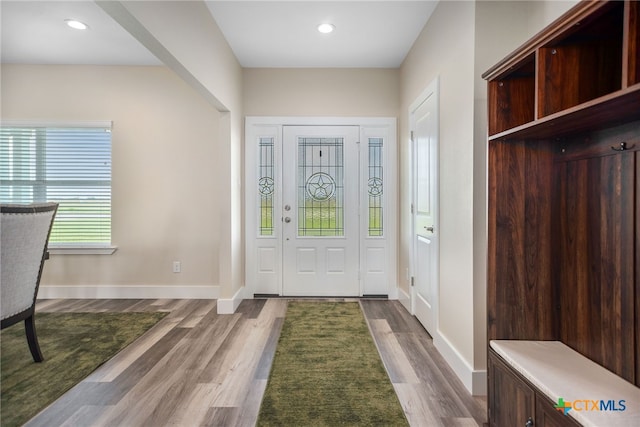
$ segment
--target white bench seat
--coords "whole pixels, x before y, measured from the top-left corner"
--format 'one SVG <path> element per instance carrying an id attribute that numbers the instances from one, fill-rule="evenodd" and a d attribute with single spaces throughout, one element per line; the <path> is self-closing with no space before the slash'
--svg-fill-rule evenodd
<path id="1" fill-rule="evenodd" d="M 627 381 L 577 352 L 559 341 L 492 340 L 489 345 L 510 366 L 553 402 L 557 402 L 560 397 L 566 402 L 574 402 L 577 406 L 567 414 L 584 426 L 607 427 L 628 426 L 640 426 L 640 389 Z M 620 401 L 624 401 L 624 411 L 604 410 L 593 410 L 593 402 L 575 402 L 584 400 L 593 401 L 614 401 L 616 409 L 621 409 Z M 614 408 L 609 404 L 608 409 Z"/>

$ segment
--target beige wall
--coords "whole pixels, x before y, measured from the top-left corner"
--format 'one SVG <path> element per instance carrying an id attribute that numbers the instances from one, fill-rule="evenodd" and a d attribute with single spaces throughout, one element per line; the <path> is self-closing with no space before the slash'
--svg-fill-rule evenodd
<path id="1" fill-rule="evenodd" d="M 220 249 L 217 261 L 220 273 L 221 295 L 224 305 L 218 304 L 218 309 L 224 312 L 233 312 L 240 299 L 235 299 L 244 284 L 244 267 L 242 187 L 242 125 L 243 121 L 242 102 L 242 75 L 241 68 L 231 49 L 203 1 L 179 1 L 154 2 L 100 2 L 101 6 L 117 21 L 146 46 L 171 69 L 213 105 L 222 112 L 218 137 L 223 143 L 218 146 L 217 157 L 220 161 L 216 165 L 221 192 L 217 196 L 221 220 L 217 224 L 220 235 Z"/>
<path id="2" fill-rule="evenodd" d="M 441 1 L 410 51 L 401 68 L 400 151 L 401 186 L 400 190 L 401 222 L 399 253 L 399 282 L 403 291 L 409 293 L 409 284 L 403 273 L 409 266 L 411 250 L 411 214 L 407 208 L 410 202 L 409 106 L 437 76 L 440 82 L 440 148 L 439 157 L 440 179 L 440 266 L 438 331 L 434 339 L 436 345 L 461 377 L 466 386 L 478 393 L 483 392 L 486 364 L 486 103 L 486 82 L 480 77 L 483 72 L 571 7 L 575 2 L 505 1 Z"/>
<path id="3" fill-rule="evenodd" d="M 470 363 L 473 359 L 473 318 L 472 287 L 473 243 L 472 232 L 473 210 L 473 134 L 474 30 L 475 6 L 473 2 L 440 2 L 429 21 L 410 51 L 401 68 L 400 170 L 402 171 L 400 197 L 401 213 L 400 272 L 404 272 L 409 266 L 411 250 L 411 215 L 409 209 L 411 199 L 410 172 L 409 119 L 408 112 L 409 106 L 432 81 L 439 76 L 440 86 L 439 162 L 440 178 L 439 223 L 440 251 L 439 317 L 438 326 L 439 334 L 447 339 L 464 360 Z M 401 273 L 401 286 L 405 292 L 409 292 L 408 283 Z"/>
<path id="4" fill-rule="evenodd" d="M 534 35 L 546 26 L 555 20 L 576 4 L 580 2 L 580 0 L 551 0 L 541 1 L 531 0 L 527 2 L 529 8 L 528 27 L 527 29 L 530 37 Z"/>
<path id="5" fill-rule="evenodd" d="M 101 8 L 166 64 L 155 73 L 165 73 L 166 82 L 158 82 L 151 68 L 138 70 L 135 78 L 115 78 L 122 90 L 107 91 L 109 79 L 92 79 L 86 67 L 67 67 L 45 72 L 33 71 L 32 81 L 27 81 L 17 72 L 8 71 L 2 82 L 4 114 L 37 115 L 40 108 L 51 108 L 39 118 L 51 118 L 62 113 L 53 108 L 53 96 L 41 105 L 24 105 L 22 97 L 7 98 L 6 93 L 14 93 L 13 82 L 19 82 L 17 89 L 27 91 L 40 86 L 45 94 L 56 92 L 54 85 L 73 88 L 82 93 L 96 93 L 96 99 L 104 98 L 104 114 L 130 121 L 138 119 L 139 127 L 129 126 L 113 132 L 123 139 L 140 169 L 134 177 L 127 168 L 124 174 L 114 160 L 114 186 L 121 185 L 121 191 L 114 193 L 114 234 L 114 242 L 122 247 L 113 257 L 67 256 L 51 264 L 45 280 L 63 284 L 107 285 L 107 297 L 109 285 L 137 284 L 185 286 L 190 285 L 219 285 L 219 311 L 232 312 L 239 301 L 230 299 L 244 286 L 242 218 L 242 72 L 238 61 L 204 3 L 200 1 L 178 1 L 146 2 L 115 1 L 97 3 Z M 158 228 L 154 221 L 144 221 L 156 201 L 171 206 L 158 213 Z M 183 221 L 178 213 L 195 203 L 199 211 L 197 221 Z M 171 261 L 185 252 L 181 274 L 164 274 Z M 171 191 L 158 194 L 157 185 L 167 183 L 172 170 L 179 177 Z M 105 67 L 110 76 L 129 75 L 131 67 Z M 79 103 L 77 110 L 68 112 L 77 120 L 96 109 L 85 109 Z M 182 109 L 180 101 L 185 96 L 174 97 L 179 87 L 191 96 Z M 177 143 L 194 145 L 193 156 L 175 147 Z M 161 147 L 156 159 L 148 160 L 150 149 Z M 196 113 L 190 103 L 197 103 L 209 111 Z M 127 233 L 140 239 L 121 245 Z M 140 138 L 146 127 L 155 140 Z M 155 256 L 146 258 L 148 248 L 153 249 Z M 155 228 L 163 230 L 161 234 L 148 231 Z M 151 89 L 147 81 L 159 83 Z M 134 183 L 129 178 L 137 178 L 141 184 Z M 125 155 L 121 164 L 129 164 Z M 196 123 L 192 128 L 184 123 Z"/>
<path id="6" fill-rule="evenodd" d="M 243 74 L 243 106 L 246 116 L 374 116 L 397 117 L 399 110 L 399 69 L 303 69 L 244 69 Z"/>
<path id="7" fill-rule="evenodd" d="M 560 1 L 483 1 L 476 2 L 475 57 L 474 120 L 474 229 L 473 233 L 474 245 L 474 284 L 473 288 L 474 302 L 474 367 L 486 367 L 486 252 L 487 244 L 486 223 L 487 147 L 486 143 L 487 129 L 487 94 L 486 83 L 481 77 L 483 73 L 533 36 L 580 0 Z"/>
<path id="8" fill-rule="evenodd" d="M 41 285 L 125 286 L 130 285 L 219 286 L 218 260 L 220 249 L 220 207 L 216 194 L 228 192 L 221 179 L 218 164 L 224 162 L 217 153 L 225 142 L 219 139 L 219 113 L 190 87 L 165 67 L 54 66 L 2 65 L 2 117 L 17 119 L 92 120 L 112 120 L 112 202 L 113 242 L 119 249 L 112 255 L 53 255 L 46 267 Z M 175 259 L 182 262 L 182 274 L 172 274 L 172 263 Z"/>

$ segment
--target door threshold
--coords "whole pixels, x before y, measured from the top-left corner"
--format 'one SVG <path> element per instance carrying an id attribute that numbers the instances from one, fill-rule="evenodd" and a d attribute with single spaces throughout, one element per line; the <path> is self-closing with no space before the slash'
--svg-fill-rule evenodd
<path id="1" fill-rule="evenodd" d="M 299 300 L 303 299 L 320 300 L 336 300 L 369 299 L 381 299 L 388 300 L 388 295 L 384 294 L 377 295 L 349 296 L 287 296 L 275 294 L 264 294 L 255 294 L 252 296 L 256 299 L 286 299 Z"/>

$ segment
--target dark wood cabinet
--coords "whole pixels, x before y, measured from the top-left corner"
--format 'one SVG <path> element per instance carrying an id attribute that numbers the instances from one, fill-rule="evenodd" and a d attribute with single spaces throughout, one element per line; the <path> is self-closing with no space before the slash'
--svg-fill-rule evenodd
<path id="1" fill-rule="evenodd" d="M 556 427 L 579 426 L 573 419 L 556 410 L 552 402 L 506 364 L 494 352 L 490 351 L 488 359 L 491 385 L 490 389 L 491 393 L 490 400 L 495 403 L 490 406 L 489 418 L 491 427 Z"/>
<path id="2" fill-rule="evenodd" d="M 547 400 L 547 398 L 540 394 L 536 394 L 536 420 L 533 427 L 562 427 L 579 426 L 579 424 L 572 419 L 564 415 L 553 408 L 553 403 Z"/>
<path id="3" fill-rule="evenodd" d="M 487 339 L 528 340 L 558 340 L 635 385 L 640 386 L 640 211 L 640 4 L 636 1 L 604 1 L 584 0 L 483 75 L 488 82 L 488 216 Z M 523 425 L 521 414 L 535 412 L 534 420 L 539 427 L 541 417 L 553 425 L 553 411 L 549 413 L 524 397 L 530 393 L 489 358 L 489 415 L 491 424 L 498 426 Z M 502 408 L 506 389 L 518 396 L 508 408 Z"/>
<path id="4" fill-rule="evenodd" d="M 490 401 L 496 403 L 490 407 L 489 419 L 491 427 L 508 426 L 520 426 L 524 427 L 529 418 L 535 416 L 535 394 L 532 388 L 514 374 L 512 370 L 507 366 L 495 354 L 490 353 L 488 368 L 491 374 L 492 386 L 489 388 L 491 392 Z"/>
<path id="5" fill-rule="evenodd" d="M 628 6 L 625 10 L 624 31 L 625 33 L 623 43 L 626 43 L 626 48 L 627 56 L 624 57 L 627 66 L 623 69 L 626 73 L 626 80 L 629 87 L 640 82 L 640 3 L 636 1 L 630 1 Z"/>

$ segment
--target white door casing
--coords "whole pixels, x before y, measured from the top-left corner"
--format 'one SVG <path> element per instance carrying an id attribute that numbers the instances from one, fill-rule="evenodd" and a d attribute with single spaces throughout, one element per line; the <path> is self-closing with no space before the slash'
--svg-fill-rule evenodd
<path id="1" fill-rule="evenodd" d="M 395 119 L 383 118 L 313 118 L 291 117 L 247 117 L 245 125 L 245 260 L 246 287 L 243 297 L 250 298 L 256 295 L 337 296 L 387 295 L 393 299 L 397 298 L 396 265 L 396 213 L 397 199 Z M 337 136 L 354 143 L 344 146 L 345 183 L 354 185 L 344 187 L 344 236 L 300 236 L 298 202 L 310 202 L 311 193 L 318 199 L 335 198 L 327 164 L 319 162 L 316 168 L 298 168 L 300 152 L 298 137 L 333 138 Z M 322 150 L 323 162 L 335 154 L 335 140 L 327 140 L 324 149 L 320 140 L 308 140 L 307 162 L 314 151 L 318 161 Z"/>
<path id="2" fill-rule="evenodd" d="M 439 262 L 438 217 L 438 80 L 436 79 L 411 106 L 409 111 L 412 146 L 412 183 L 413 187 L 412 220 L 412 238 L 413 242 L 412 261 L 413 288 L 412 293 L 412 304 L 413 312 L 429 333 L 433 336 L 437 329 L 438 307 L 438 266 Z"/>

